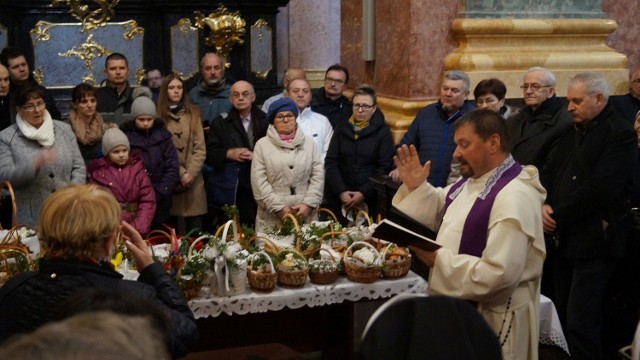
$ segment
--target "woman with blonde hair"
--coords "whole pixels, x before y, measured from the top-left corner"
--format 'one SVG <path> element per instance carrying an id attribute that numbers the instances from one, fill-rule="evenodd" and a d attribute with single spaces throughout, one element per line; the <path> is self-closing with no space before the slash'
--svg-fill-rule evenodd
<path id="1" fill-rule="evenodd" d="M 39 236 L 43 250 L 43 255 L 39 262 L 39 271 L 20 274 L 10 279 L 0 290 L 0 343 L 15 334 L 30 332 L 53 319 L 61 304 L 79 291 L 94 288 L 124 292 L 130 296 L 148 300 L 159 305 L 172 323 L 172 348 L 174 357 L 179 357 L 187 353 L 190 346 L 196 341 L 198 336 L 194 318 L 179 289 L 159 262 L 154 262 L 142 236 L 129 224 L 120 220 L 120 206 L 111 193 L 95 185 L 70 185 L 60 189 L 47 198 L 43 205 L 39 225 Z M 119 237 L 132 255 L 140 275 L 136 281 L 124 280 L 110 262 L 118 242 Z"/>
<path id="2" fill-rule="evenodd" d="M 179 182 L 173 194 L 173 202 L 170 215 L 185 219 L 185 232 L 195 228 L 203 229 L 202 217 L 207 211 L 207 204 L 202 169 L 206 156 L 206 147 L 203 129 L 199 109 L 189 101 L 185 90 L 184 81 L 176 73 L 171 73 L 162 80 L 157 106 L 158 116 L 165 121 L 166 127 L 172 135 L 172 139 L 177 151 L 180 166 L 179 177 Z"/>

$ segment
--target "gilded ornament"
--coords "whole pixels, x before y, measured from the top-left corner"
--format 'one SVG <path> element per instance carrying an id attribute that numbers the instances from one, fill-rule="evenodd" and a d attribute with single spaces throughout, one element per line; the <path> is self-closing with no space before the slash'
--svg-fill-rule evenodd
<path id="1" fill-rule="evenodd" d="M 49 41 L 51 37 L 49 30 L 53 27 L 57 25 L 55 24 L 43 21 L 38 21 L 35 26 L 30 32 L 32 37 L 32 41 L 34 45 L 39 41 Z"/>
<path id="2" fill-rule="evenodd" d="M 136 36 L 138 35 L 143 37 L 144 33 L 144 28 L 138 26 L 137 22 L 134 20 L 130 20 L 123 23 L 122 22 L 122 26 L 126 31 L 124 35 L 123 35 L 125 39 L 130 40 Z"/>
<path id="3" fill-rule="evenodd" d="M 43 68 L 38 68 L 33 71 L 34 80 L 39 84 L 42 84 L 44 80 L 44 72 Z"/>
<path id="4" fill-rule="evenodd" d="M 81 0 L 53 0 L 50 6 L 52 7 L 64 4 L 68 5 L 70 9 L 69 13 L 74 17 L 82 22 L 82 28 L 81 32 L 94 30 L 101 26 L 104 26 L 114 15 L 114 7 L 118 4 L 120 0 L 93 0 L 92 2 L 96 4 L 98 8 L 93 10 L 87 5 L 83 4 Z"/>
<path id="5" fill-rule="evenodd" d="M 135 74 L 136 83 L 137 85 L 141 85 L 143 80 L 146 79 L 146 71 L 142 68 L 137 68 Z"/>
<path id="6" fill-rule="evenodd" d="M 84 43 L 79 46 L 78 50 L 74 45 L 71 49 L 64 53 L 59 53 L 59 55 L 68 58 L 74 56 L 76 56 L 85 61 L 85 67 L 90 70 L 93 69 L 92 64 L 93 59 L 101 57 L 109 51 L 106 48 L 93 40 L 93 34 L 89 34 Z"/>
<path id="7" fill-rule="evenodd" d="M 200 11 L 193 12 L 196 16 L 195 21 L 195 26 L 201 29 L 209 28 L 210 34 L 205 39 L 207 47 L 215 47 L 217 54 L 223 58 L 225 67 L 231 67 L 227 59 L 234 45 L 244 43 L 243 37 L 245 33 L 245 22 L 241 17 L 239 12 L 232 12 L 222 5 L 219 5 L 218 9 L 205 17 Z"/>
<path id="8" fill-rule="evenodd" d="M 91 85 L 94 86 L 96 85 L 97 81 L 93 73 L 88 73 L 84 75 L 83 74 L 82 81 L 84 83 L 86 83 Z"/>

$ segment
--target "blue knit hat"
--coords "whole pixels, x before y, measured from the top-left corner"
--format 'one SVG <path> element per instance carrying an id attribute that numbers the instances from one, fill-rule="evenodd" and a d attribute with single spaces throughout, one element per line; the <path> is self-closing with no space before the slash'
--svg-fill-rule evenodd
<path id="1" fill-rule="evenodd" d="M 298 108 L 296 104 L 292 99 L 284 97 L 272 103 L 269 107 L 266 117 L 270 124 L 273 124 L 274 120 L 276 116 L 279 112 L 289 111 L 293 112 L 296 117 L 297 117 L 299 113 Z"/>

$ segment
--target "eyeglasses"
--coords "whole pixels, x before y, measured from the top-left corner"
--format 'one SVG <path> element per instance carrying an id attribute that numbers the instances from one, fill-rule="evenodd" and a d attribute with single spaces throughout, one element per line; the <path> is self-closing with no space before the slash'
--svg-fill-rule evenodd
<path id="1" fill-rule="evenodd" d="M 640 84 L 640 78 L 636 79 L 635 79 L 631 81 L 631 83 Z"/>
<path id="2" fill-rule="evenodd" d="M 246 91 L 241 93 L 237 92 L 233 92 L 232 91 L 231 96 L 235 98 L 239 98 L 240 96 L 245 97 L 247 97 L 253 94 L 253 92 Z"/>
<path id="3" fill-rule="evenodd" d="M 477 99 L 476 102 L 477 105 L 481 105 L 485 104 L 489 105 L 494 103 L 498 101 L 496 98 L 490 97 L 489 98 L 483 99 Z"/>
<path id="4" fill-rule="evenodd" d="M 334 83 L 338 85 L 341 85 L 345 83 L 345 80 L 339 79 L 335 79 L 330 77 L 326 77 L 325 80 L 325 82 L 330 83 Z"/>
<path id="5" fill-rule="evenodd" d="M 523 84 L 519 87 L 523 90 L 526 90 L 530 88 L 533 91 L 537 91 L 543 88 L 551 87 L 551 85 L 542 85 L 534 83 L 535 84 Z"/>
<path id="6" fill-rule="evenodd" d="M 365 111 L 367 111 L 373 108 L 376 105 L 360 104 L 353 104 L 352 106 L 353 110 L 357 111 L 361 109 Z"/>
<path id="7" fill-rule="evenodd" d="M 40 103 L 33 104 L 29 104 L 22 106 L 22 109 L 26 111 L 31 112 L 35 111 L 36 107 L 42 109 L 44 109 L 46 106 L 47 105 L 43 102 L 38 102 Z"/>
<path id="8" fill-rule="evenodd" d="M 279 121 L 289 120 L 293 120 L 297 117 L 293 114 L 281 114 L 283 115 L 278 115 L 274 118 Z"/>

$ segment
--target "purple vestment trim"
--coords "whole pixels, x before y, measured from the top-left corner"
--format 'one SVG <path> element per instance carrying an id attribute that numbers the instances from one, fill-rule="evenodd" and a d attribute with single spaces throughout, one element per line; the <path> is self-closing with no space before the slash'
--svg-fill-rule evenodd
<path id="1" fill-rule="evenodd" d="M 489 218 L 493 204 L 498 193 L 512 180 L 518 176 L 522 169 L 522 166 L 514 160 L 512 156 L 510 156 L 502 162 L 487 181 L 485 186 L 476 199 L 467 217 L 463 228 L 459 250 L 458 254 L 468 254 L 480 257 L 486 245 L 487 239 Z M 454 184 L 450 189 L 445 199 L 445 213 L 450 205 L 460 193 L 468 178 L 463 178 Z"/>

